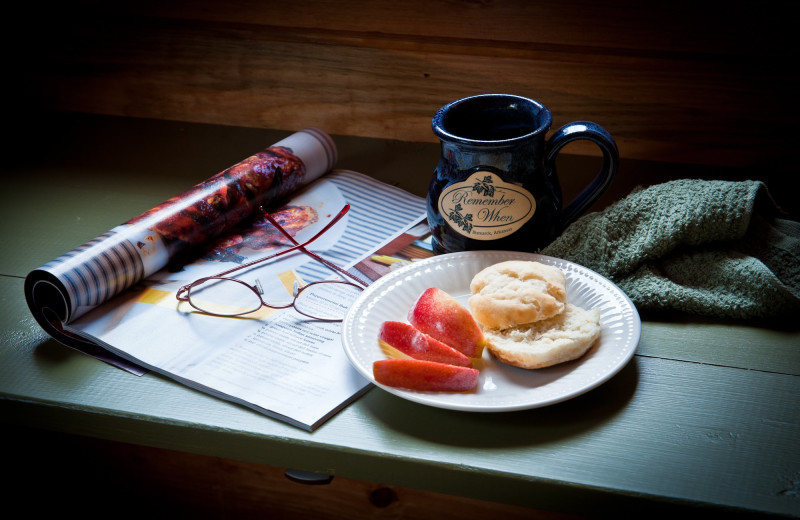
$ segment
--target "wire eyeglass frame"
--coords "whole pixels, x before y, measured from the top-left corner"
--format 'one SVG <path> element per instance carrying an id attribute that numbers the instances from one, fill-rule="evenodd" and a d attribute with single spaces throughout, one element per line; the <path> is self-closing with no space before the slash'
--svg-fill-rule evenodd
<path id="1" fill-rule="evenodd" d="M 350 209 L 350 204 L 346 205 L 316 234 L 301 244 L 283 228 L 268 212 L 264 211 L 265 218 L 285 237 L 289 240 L 292 246 L 273 254 L 243 264 L 210 276 L 203 277 L 179 288 L 176 294 L 176 299 L 181 302 L 185 302 L 198 311 L 210 315 L 224 317 L 235 317 L 250 314 L 259 310 L 263 307 L 275 309 L 281 309 L 293 307 L 299 314 L 315 320 L 327 322 L 339 322 L 343 320 L 343 316 L 334 318 L 316 316 L 306 312 L 296 306 L 299 297 L 310 288 L 318 288 L 328 284 L 353 287 L 361 292 L 368 284 L 356 276 L 310 250 L 306 247 L 321 236 L 340 220 Z M 295 285 L 292 300 L 286 304 L 267 303 L 262 297 L 262 293 L 257 285 L 251 285 L 239 279 L 227 276 L 233 273 L 296 251 L 300 251 L 342 276 L 354 281 L 342 280 L 324 280 L 311 282 L 301 287 Z M 213 281 L 238 283 L 253 292 L 260 302 L 258 307 L 238 312 L 223 313 L 211 311 L 192 301 L 191 293 L 193 289 L 208 287 L 208 283 Z"/>

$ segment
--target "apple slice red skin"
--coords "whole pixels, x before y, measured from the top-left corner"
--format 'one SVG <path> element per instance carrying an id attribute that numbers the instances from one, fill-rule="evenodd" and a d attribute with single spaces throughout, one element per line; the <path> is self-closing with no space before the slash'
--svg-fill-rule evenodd
<path id="1" fill-rule="evenodd" d="M 423 333 L 408 323 L 395 321 L 387 321 L 382 323 L 379 331 L 378 338 L 404 354 L 416 359 L 431 361 L 453 365 L 468 367 L 472 366 L 472 360 L 460 352 L 428 335 Z"/>
<path id="2" fill-rule="evenodd" d="M 481 357 L 486 341 L 482 331 L 477 322 L 467 308 L 462 305 L 453 297 L 446 292 L 436 287 L 427 289 L 423 292 L 409 311 L 407 317 L 409 323 L 422 332 L 472 358 L 477 358 Z"/>
<path id="3" fill-rule="evenodd" d="M 477 369 L 414 359 L 384 359 L 373 362 L 373 374 L 375 381 L 382 385 L 416 391 L 449 392 L 462 392 L 472 390 L 477 386 L 479 373 Z"/>

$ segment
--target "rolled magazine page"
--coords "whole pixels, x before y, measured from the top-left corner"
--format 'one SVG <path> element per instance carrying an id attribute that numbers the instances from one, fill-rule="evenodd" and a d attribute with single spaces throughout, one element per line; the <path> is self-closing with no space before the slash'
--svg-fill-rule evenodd
<path id="1" fill-rule="evenodd" d="M 261 206 L 265 207 L 308 184 L 333 168 L 337 159 L 337 150 L 330 136 L 316 128 L 307 128 L 294 134 L 230 167 L 148 211 L 30 272 L 25 281 L 25 297 L 32 314 L 45 331 L 62 343 L 100 358 L 94 345 L 63 330 L 64 325 L 170 264 L 187 256 L 194 250 L 237 225 Z"/>

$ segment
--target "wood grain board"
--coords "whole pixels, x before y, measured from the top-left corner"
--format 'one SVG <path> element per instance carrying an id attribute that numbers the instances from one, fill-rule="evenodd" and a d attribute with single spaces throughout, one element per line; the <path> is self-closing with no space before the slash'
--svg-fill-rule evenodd
<path id="1" fill-rule="evenodd" d="M 35 13 L 25 8 L 6 34 L 11 93 L 24 114 L 31 106 L 105 114 L 288 130 L 317 125 L 330 133 L 433 143 L 430 121 L 437 108 L 458 97 L 487 92 L 509 92 L 539 99 L 554 111 L 554 127 L 580 119 L 592 120 L 607 128 L 618 141 L 622 158 L 752 168 L 757 174 L 777 170 L 794 173 L 792 152 L 796 137 L 798 79 L 792 72 L 797 52 L 790 1 L 730 5 L 723 1 L 653 3 L 569 1 L 356 1 L 260 2 L 255 0 L 112 3 L 81 1 Z M 592 145 L 569 145 L 570 154 L 599 155 Z"/>

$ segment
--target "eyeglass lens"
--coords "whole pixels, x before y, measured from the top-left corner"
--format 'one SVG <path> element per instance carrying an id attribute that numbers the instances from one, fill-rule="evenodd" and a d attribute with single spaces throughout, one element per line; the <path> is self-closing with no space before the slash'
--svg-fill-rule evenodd
<path id="1" fill-rule="evenodd" d="M 295 309 L 306 316 L 322 320 L 339 320 L 343 319 L 349 308 L 362 291 L 357 285 L 348 282 L 324 281 L 306 285 L 298 294 L 294 303 Z"/>
<path id="2" fill-rule="evenodd" d="M 193 285 L 189 290 L 187 296 L 191 305 L 197 309 L 208 313 L 225 316 L 232 316 L 254 312 L 262 307 L 262 299 L 252 288 L 243 281 L 227 278 L 211 278 Z"/>

